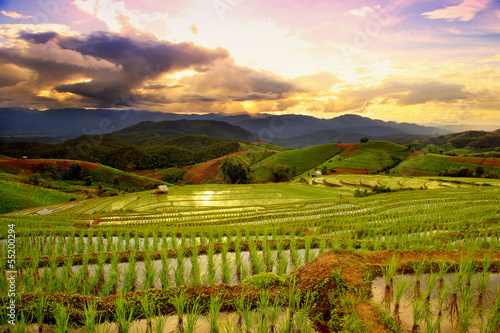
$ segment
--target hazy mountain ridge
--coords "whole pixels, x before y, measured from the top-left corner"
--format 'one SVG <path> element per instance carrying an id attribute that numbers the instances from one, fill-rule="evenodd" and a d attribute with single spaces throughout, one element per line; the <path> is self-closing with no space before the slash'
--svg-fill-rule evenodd
<path id="1" fill-rule="evenodd" d="M 60 109 L 41 111 L 25 109 L 16 109 L 2 108 L 0 112 L 0 136 L 26 136 L 33 137 L 42 136 L 47 137 L 47 141 L 53 142 L 52 137 L 60 142 L 86 134 L 103 134 L 118 131 L 145 121 L 159 122 L 163 121 L 194 120 L 221 121 L 240 127 L 255 134 L 255 139 L 259 141 L 271 141 L 303 135 L 325 130 L 335 130 L 342 133 L 355 133 L 364 136 L 381 136 L 399 134 L 406 134 L 432 136 L 449 133 L 448 131 L 434 127 L 429 127 L 406 123 L 386 122 L 356 115 L 345 115 L 330 119 L 322 119 L 311 116 L 297 115 L 267 115 L 263 114 L 255 115 L 244 114 L 238 115 L 212 114 L 181 114 L 128 110 L 80 109 Z M 321 142 L 310 142 L 317 145 Z M 244 140 L 251 140 L 247 136 Z"/>

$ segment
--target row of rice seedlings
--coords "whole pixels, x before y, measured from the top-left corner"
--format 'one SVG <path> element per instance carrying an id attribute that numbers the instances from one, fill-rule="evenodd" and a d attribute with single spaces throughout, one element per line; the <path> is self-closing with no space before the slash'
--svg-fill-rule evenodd
<path id="1" fill-rule="evenodd" d="M 440 262 L 438 273 L 431 272 L 428 276 L 424 290 L 420 289 L 420 283 L 426 264 L 422 263 L 414 265 L 414 275 L 416 279 L 412 293 L 411 305 L 413 320 L 412 332 L 420 332 L 424 326 L 427 332 L 439 332 L 444 318 L 444 312 L 448 314 L 451 325 L 455 323 L 459 332 L 469 332 L 475 320 L 480 319 L 480 332 L 495 332 L 498 328 L 498 324 L 493 331 L 489 322 L 500 322 L 494 318 L 498 315 L 498 306 L 500 295 L 497 291 L 497 298 L 489 316 L 489 320 L 485 323 L 485 307 L 484 300 L 490 277 L 489 269 L 491 265 L 491 260 L 487 255 L 483 262 L 481 276 L 474 277 L 476 269 L 475 265 L 471 258 L 462 259 L 449 285 L 445 285 L 444 280 L 451 266 Z M 394 302 L 393 316 L 397 323 L 402 324 L 399 317 L 402 298 L 411 290 L 411 280 L 402 275 L 394 277 L 397 267 L 397 261 L 394 256 L 388 266 L 383 269 L 386 286 L 384 293 L 383 301 L 388 307 L 390 300 Z M 478 298 L 474 304 L 474 297 Z"/>

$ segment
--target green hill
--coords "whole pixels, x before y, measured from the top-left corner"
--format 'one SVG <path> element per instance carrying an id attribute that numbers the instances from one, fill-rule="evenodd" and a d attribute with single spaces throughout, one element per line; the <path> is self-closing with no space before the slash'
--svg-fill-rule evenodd
<path id="1" fill-rule="evenodd" d="M 284 151 L 276 154 L 265 159 L 260 162 L 253 164 L 251 167 L 252 172 L 257 179 L 263 181 L 267 180 L 269 176 L 269 170 L 276 165 L 285 165 L 296 168 L 296 170 L 300 173 L 310 169 L 322 163 L 326 160 L 339 153 L 344 149 L 340 148 L 336 148 L 336 144 L 329 143 L 331 144 L 326 144 L 288 151 Z"/>
<path id="2" fill-rule="evenodd" d="M 378 173 L 389 169 L 395 166 L 411 153 L 406 147 L 391 142 L 375 141 L 355 145 L 351 148 L 340 154 L 327 160 L 304 173 L 300 176 L 305 177 L 312 173 L 316 169 L 320 170 L 326 167 L 330 173 Z"/>
<path id="3" fill-rule="evenodd" d="M 54 204 L 70 201 L 72 199 L 85 199 L 85 196 L 69 193 L 67 193 L 51 189 L 42 188 L 38 187 L 0 179 L 0 193 L 2 194 L 0 197 L 0 214 L 23 209 Z"/>
<path id="4" fill-rule="evenodd" d="M 495 173 L 500 174 L 500 159 L 496 158 L 456 158 L 444 155 L 425 153 L 420 153 L 412 156 L 402 162 L 392 170 L 397 175 L 422 176 L 431 176 L 436 175 L 440 172 L 453 168 L 459 169 L 462 168 L 467 168 L 474 171 L 476 167 L 480 166 L 489 171 Z"/>
<path id="5" fill-rule="evenodd" d="M 500 129 L 492 132 L 482 131 L 469 131 L 437 136 L 415 141 L 414 140 L 413 145 L 417 145 L 427 152 L 440 153 L 452 153 L 458 155 L 462 155 L 475 152 L 492 151 L 498 151 L 500 144 Z"/>

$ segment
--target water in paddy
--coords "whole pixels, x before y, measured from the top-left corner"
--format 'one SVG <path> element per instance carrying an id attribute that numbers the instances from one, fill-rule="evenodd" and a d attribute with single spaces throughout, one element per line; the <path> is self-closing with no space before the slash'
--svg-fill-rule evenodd
<path id="1" fill-rule="evenodd" d="M 474 274 L 472 279 L 471 285 L 473 289 L 471 296 L 470 306 L 465 310 L 474 312 L 471 316 L 469 333 L 481 333 L 481 325 L 486 326 L 492 315 L 492 309 L 497 296 L 497 291 L 500 286 L 500 275 L 491 273 L 484 297 L 480 301 L 477 281 L 483 274 Z M 415 299 L 417 295 L 425 295 L 428 281 L 429 281 L 429 274 L 424 274 L 421 279 L 420 288 L 417 289 L 415 275 L 401 275 L 393 277 L 395 282 L 400 278 L 409 280 L 409 288 L 403 295 L 400 304 L 398 317 L 401 322 L 403 332 L 411 332 L 414 323 Z M 450 316 L 451 308 L 455 309 L 452 304 L 456 304 L 459 310 L 465 303 L 460 292 L 457 293 L 456 303 L 452 302 L 453 298 L 454 282 L 455 274 L 449 274 L 445 276 L 442 288 L 447 291 L 441 308 L 442 312 L 442 319 L 440 326 L 440 333 L 451 333 L 460 332 L 456 315 Z M 394 318 L 395 299 L 394 294 L 388 297 L 386 293 L 386 283 L 384 278 L 378 277 L 372 283 L 372 288 L 373 302 L 381 307 Z M 433 330 L 427 328 L 427 322 L 436 323 L 440 307 L 439 302 L 439 292 L 441 288 L 437 283 L 431 292 L 430 305 L 430 315 L 424 315 L 420 323 L 420 332 L 428 332 Z M 393 285 L 395 289 L 395 283 Z"/>
<path id="2" fill-rule="evenodd" d="M 276 309 L 267 307 L 263 309 L 257 309 L 247 314 L 251 330 L 248 332 L 262 332 L 260 329 L 267 326 L 266 332 L 271 332 L 274 326 L 274 332 L 280 332 L 286 323 L 290 321 L 290 315 L 288 309 Z M 221 332 L 245 332 L 245 321 L 242 322 L 242 327 L 238 326 L 239 315 L 236 313 L 230 313 L 220 312 L 217 317 L 218 322 L 217 326 Z M 157 317 L 151 319 L 153 332 L 157 332 L 156 325 L 159 320 L 163 323 L 163 328 L 160 332 L 165 333 L 178 332 L 178 316 L 173 315 Z M 206 316 L 200 315 L 196 318 L 195 329 L 191 330 L 187 330 L 188 315 L 184 315 L 183 320 L 185 332 L 200 333 L 208 333 L 213 332 L 210 328 L 210 319 Z M 305 312 L 300 312 L 295 314 L 292 322 L 297 331 L 303 333 L 316 333 Z M 107 322 L 99 325 L 96 332 L 119 333 L 117 323 Z M 139 320 L 131 322 L 130 332 L 147 332 L 148 325 L 146 320 Z M 44 325 L 44 333 L 53 333 L 57 332 L 55 325 Z M 38 333 L 38 325 L 29 325 L 28 333 Z M 84 328 L 75 328 L 69 329 L 67 333 L 84 333 Z M 272 326 L 269 321 L 269 315 L 275 310 L 276 320 Z M 264 313 L 264 320 L 262 316 Z"/>

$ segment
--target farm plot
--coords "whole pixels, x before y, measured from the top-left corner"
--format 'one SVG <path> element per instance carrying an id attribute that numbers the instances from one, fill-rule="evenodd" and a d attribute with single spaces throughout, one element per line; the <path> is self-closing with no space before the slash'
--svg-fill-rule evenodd
<path id="1" fill-rule="evenodd" d="M 203 325 L 210 331 L 253 332 L 330 332 L 345 329 L 356 332 L 388 332 L 419 326 L 421 331 L 440 326 L 443 332 L 451 332 L 449 327 L 499 327 L 496 318 L 500 318 L 500 301 L 495 288 L 500 270 L 500 193 L 497 186 L 441 187 L 442 180 L 432 180 L 362 175 L 361 184 L 410 187 L 427 186 L 435 189 L 387 193 L 361 198 L 350 196 L 351 189 L 296 183 L 235 186 L 204 185 L 173 188 L 168 195 L 156 196 L 149 192 L 110 198 L 88 200 L 86 205 L 76 203 L 46 216 L 1 215 L 1 226 L 14 225 L 17 240 L 14 267 L 8 270 L 16 270 L 16 325 L 64 331 L 71 326 L 82 332 L 111 328 L 123 332 L 141 329 L 151 332 L 183 331 L 194 332 L 196 324 Z M 0 267 L 8 268 L 8 229 L 2 229 L 0 244 Z M 10 300 L 7 296 L 9 284 L 7 272 L 0 278 L 0 306 L 3 314 Z M 360 184 L 360 175 L 323 177 L 331 182 Z M 383 303 L 377 290 L 391 289 Z M 413 297 L 409 290 L 415 291 L 418 280 L 421 297 Z M 469 284 L 469 289 L 455 291 L 454 286 Z M 438 307 L 441 299 L 454 307 Z M 442 277 L 444 286 L 440 289 L 437 277 Z M 410 312 L 410 321 L 405 311 L 406 304 Z"/>

